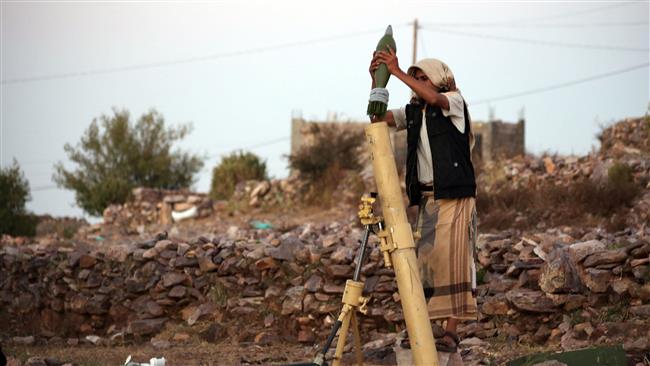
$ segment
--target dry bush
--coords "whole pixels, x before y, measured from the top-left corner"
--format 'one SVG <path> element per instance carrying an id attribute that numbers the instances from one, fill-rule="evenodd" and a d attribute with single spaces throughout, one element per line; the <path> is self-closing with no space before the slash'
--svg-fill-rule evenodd
<path id="1" fill-rule="evenodd" d="M 36 235 L 39 236 L 52 235 L 56 234 L 59 238 L 72 239 L 74 236 L 80 228 L 88 224 L 85 220 L 81 219 L 63 217 L 65 218 L 54 218 L 49 215 L 39 216 L 39 221 L 36 230 Z"/>
<path id="2" fill-rule="evenodd" d="M 557 185 L 549 181 L 539 181 L 536 186 L 514 187 L 506 181 L 491 187 L 489 191 L 479 184 L 477 203 L 481 228 L 500 230 L 511 228 L 524 229 L 536 228 L 541 222 L 547 226 L 572 225 L 602 225 L 613 231 L 619 230 L 625 227 L 625 213 L 641 191 L 641 186 L 633 181 L 631 172 L 627 166 L 617 163 L 610 168 L 608 180 L 602 183 L 587 179 L 569 182 L 566 186 Z"/>
<path id="3" fill-rule="evenodd" d="M 314 124 L 311 131 L 313 138 L 312 143 L 307 144 L 294 154 L 288 156 L 290 168 L 299 172 L 302 179 L 306 180 L 305 191 L 303 195 L 306 204 L 328 207 L 341 201 L 341 197 L 353 195 L 357 198 L 363 191 L 363 184 L 358 174 L 361 167 L 358 158 L 364 139 L 363 131 L 356 131 L 332 125 L 319 126 Z"/>

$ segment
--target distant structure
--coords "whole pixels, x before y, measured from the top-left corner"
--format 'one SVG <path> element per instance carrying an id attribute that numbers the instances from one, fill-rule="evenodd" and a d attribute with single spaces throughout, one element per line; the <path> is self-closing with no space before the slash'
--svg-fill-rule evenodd
<path id="1" fill-rule="evenodd" d="M 473 159 L 482 163 L 500 158 L 508 158 L 525 154 L 525 120 L 521 118 L 517 123 L 509 123 L 498 120 L 492 120 L 488 122 L 472 121 L 472 128 L 475 138 L 475 145 L 473 151 Z M 324 127 L 336 127 L 353 131 L 362 131 L 368 121 L 338 121 L 334 114 L 325 121 L 308 121 L 299 116 L 292 117 L 291 124 L 291 154 L 296 153 L 303 144 L 309 144 L 312 138 L 311 126 L 315 124 Z M 406 158 L 406 134 L 404 130 L 393 134 L 393 140 L 398 169 L 404 166 Z"/>
<path id="2" fill-rule="evenodd" d="M 351 131 L 358 131 L 363 132 L 363 129 L 368 121 L 354 121 L 350 120 L 346 121 L 339 121 L 336 114 L 330 113 L 325 121 L 310 121 L 306 120 L 300 116 L 293 116 L 291 122 L 291 154 L 295 154 L 303 145 L 309 145 L 313 140 L 313 131 L 312 127 L 315 125 L 322 128 L 334 128 L 343 129 Z"/>
<path id="3" fill-rule="evenodd" d="M 491 161 L 500 158 L 508 158 L 525 154 L 525 120 L 521 117 L 517 123 L 509 123 L 498 120 L 492 120 L 488 122 L 484 122 L 476 121 L 472 122 L 472 130 L 475 136 L 475 144 L 473 152 L 474 159 L 478 159 L 484 162 Z"/>

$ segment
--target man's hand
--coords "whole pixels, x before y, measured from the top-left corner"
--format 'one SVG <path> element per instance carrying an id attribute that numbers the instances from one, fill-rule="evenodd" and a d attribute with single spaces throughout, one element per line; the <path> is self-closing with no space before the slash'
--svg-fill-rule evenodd
<path id="1" fill-rule="evenodd" d="M 385 114 L 380 116 L 378 115 L 370 115 L 369 118 L 370 116 L 371 123 L 381 122 L 385 122 L 391 127 L 396 127 L 394 116 L 392 111 L 388 110 Z"/>
<path id="2" fill-rule="evenodd" d="M 377 52 L 375 51 L 372 56 L 371 62 L 369 68 L 369 72 L 373 81 L 374 81 L 375 76 L 374 75 L 375 72 L 378 68 L 381 63 L 377 59 Z"/>
<path id="3" fill-rule="evenodd" d="M 382 51 L 376 52 L 375 58 L 374 56 L 373 61 L 376 59 L 379 63 L 384 63 L 387 67 L 388 71 L 393 75 L 398 75 L 396 74 L 401 73 L 401 69 L 399 67 L 398 59 L 394 50 L 388 45 L 388 52 Z"/>

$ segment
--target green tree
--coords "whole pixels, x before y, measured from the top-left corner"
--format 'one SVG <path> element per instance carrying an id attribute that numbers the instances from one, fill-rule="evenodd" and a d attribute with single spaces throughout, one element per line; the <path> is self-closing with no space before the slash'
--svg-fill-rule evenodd
<path id="1" fill-rule="evenodd" d="M 188 124 L 175 128 L 165 126 L 164 118 L 154 110 L 142 115 L 135 124 L 131 123 L 128 111 L 114 109 L 112 116 L 103 115 L 98 119 L 94 119 L 76 147 L 66 144 L 64 148 L 70 160 L 77 165 L 75 170 L 67 170 L 61 162 L 55 165 L 54 181 L 61 187 L 75 191 L 77 204 L 90 214 L 99 216 L 108 205 L 116 203 L 124 203 L 129 197 L 133 188 L 141 186 L 155 188 L 173 189 L 189 187 L 193 183 L 194 175 L 203 167 L 203 158 L 178 150 L 172 151 L 172 146 L 175 142 L 184 138 L 192 129 Z"/>
<path id="2" fill-rule="evenodd" d="M 31 199 L 29 185 L 15 159 L 13 165 L 5 168 L 0 168 L 0 234 L 7 234 L 16 236 L 20 235 L 31 236 L 35 235 L 36 227 L 38 220 L 36 216 L 26 212 L 25 203 Z"/>
<path id="3" fill-rule="evenodd" d="M 216 199 L 229 199 L 234 192 L 236 185 L 240 182 L 248 180 L 263 180 L 267 178 L 266 163 L 256 155 L 250 152 L 236 151 L 227 156 L 223 157 L 219 165 L 213 169 L 213 173 L 211 185 L 211 196 Z"/>

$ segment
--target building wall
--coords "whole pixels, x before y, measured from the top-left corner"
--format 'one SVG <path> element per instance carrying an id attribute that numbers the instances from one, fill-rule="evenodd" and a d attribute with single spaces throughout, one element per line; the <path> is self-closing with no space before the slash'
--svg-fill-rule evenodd
<path id="1" fill-rule="evenodd" d="M 525 154 L 525 121 L 521 120 L 516 123 L 508 123 L 498 120 L 489 122 L 473 122 L 472 127 L 476 140 L 473 156 L 475 159 L 479 159 L 483 161 L 489 161 L 500 158 L 507 158 Z"/>

